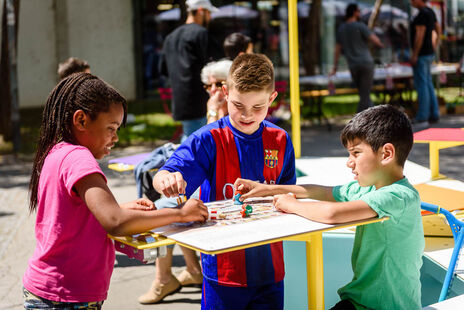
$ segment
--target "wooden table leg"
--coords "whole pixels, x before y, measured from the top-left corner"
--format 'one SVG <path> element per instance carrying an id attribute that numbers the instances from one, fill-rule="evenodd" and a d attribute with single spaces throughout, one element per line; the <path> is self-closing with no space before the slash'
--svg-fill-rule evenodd
<path id="1" fill-rule="evenodd" d="M 324 289 L 323 266 L 323 253 L 322 236 L 322 232 L 318 233 L 310 234 L 308 242 L 306 240 L 306 256 L 307 268 L 308 310 L 317 310 L 324 309 Z"/>

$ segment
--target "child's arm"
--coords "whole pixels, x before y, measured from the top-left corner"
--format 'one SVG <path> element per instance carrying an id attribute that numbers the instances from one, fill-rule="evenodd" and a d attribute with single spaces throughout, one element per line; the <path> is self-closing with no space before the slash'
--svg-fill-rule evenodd
<path id="1" fill-rule="evenodd" d="M 286 194 L 284 195 L 278 195 L 274 197 L 274 204 L 278 210 L 288 213 L 293 213 L 315 221 L 330 224 L 342 223 L 376 217 L 377 213 L 365 202 L 360 200 L 345 202 L 317 201 L 313 202 L 298 201 L 291 195 Z"/>
<path id="2" fill-rule="evenodd" d="M 234 184 L 234 189 L 242 192 L 240 199 L 242 201 L 248 198 L 255 197 L 260 197 L 291 193 L 295 194 L 297 198 L 308 198 L 329 201 L 335 201 L 332 192 L 333 188 L 331 187 L 310 184 L 304 185 L 270 185 L 264 184 L 254 181 L 238 178 Z"/>
<path id="3" fill-rule="evenodd" d="M 131 201 L 126 203 L 120 204 L 120 207 L 125 209 L 140 210 L 155 210 L 157 209 L 152 201 L 146 198 L 140 198 L 133 201 Z"/>
<path id="4" fill-rule="evenodd" d="M 174 197 L 180 194 L 185 194 L 185 191 L 187 184 L 180 172 L 170 172 L 166 170 L 162 170 L 157 172 L 153 179 L 153 186 L 155 190 L 169 198 L 170 197 Z"/>
<path id="5" fill-rule="evenodd" d="M 204 222 L 208 217 L 208 212 L 206 207 L 200 200 L 192 199 L 188 200 L 181 208 L 166 208 L 161 210 L 145 211 L 126 209 L 120 207 L 100 174 L 96 173 L 85 176 L 74 184 L 78 194 L 86 204 L 92 213 L 108 233 L 115 236 L 119 236 L 128 235 L 145 232 L 154 228 L 170 224 L 174 222 L 182 222 L 199 221 Z M 145 203 L 144 200 L 138 202 Z"/>

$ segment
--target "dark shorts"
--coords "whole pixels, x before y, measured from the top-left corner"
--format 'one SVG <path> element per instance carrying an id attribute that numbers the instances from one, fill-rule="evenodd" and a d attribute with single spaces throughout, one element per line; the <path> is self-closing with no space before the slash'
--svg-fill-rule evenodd
<path id="1" fill-rule="evenodd" d="M 103 301 L 93 302 L 72 303 L 66 302 L 58 302 L 45 299 L 38 296 L 30 292 L 23 287 L 24 309 L 31 309 L 66 310 L 84 309 L 93 310 L 98 310 L 102 309 Z"/>
<path id="2" fill-rule="evenodd" d="M 217 283 L 204 279 L 203 284 L 201 308 L 203 310 L 233 310 L 238 310 L 242 309 L 251 310 L 282 310 L 284 305 L 284 287 L 283 280 L 277 283 L 255 287 L 231 287 L 219 285 Z"/>

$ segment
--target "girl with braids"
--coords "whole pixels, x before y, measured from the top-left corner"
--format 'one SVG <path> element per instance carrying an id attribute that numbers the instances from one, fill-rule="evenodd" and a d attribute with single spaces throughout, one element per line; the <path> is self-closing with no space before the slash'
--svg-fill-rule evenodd
<path id="1" fill-rule="evenodd" d="M 48 97 L 44 111 L 38 149 L 34 162 L 30 185 L 30 212 L 37 211 L 35 232 L 37 244 L 23 279 L 25 304 L 25 309 L 100 309 L 106 298 L 115 257 L 114 246 L 107 234 L 119 236 L 139 233 L 174 222 L 204 221 L 207 217 L 207 210 L 201 201 L 191 199 L 178 209 L 169 208 L 157 210 L 152 201 L 143 198 L 119 205 L 107 186 L 105 177 L 96 160 L 108 155 L 111 149 L 118 140 L 117 129 L 126 122 L 127 102 L 116 90 L 95 76 L 87 73 L 78 73 L 61 80 Z"/>

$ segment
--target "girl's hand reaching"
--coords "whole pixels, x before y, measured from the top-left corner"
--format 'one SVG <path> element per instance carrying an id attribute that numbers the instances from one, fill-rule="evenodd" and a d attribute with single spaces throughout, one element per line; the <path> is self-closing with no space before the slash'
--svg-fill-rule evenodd
<path id="1" fill-rule="evenodd" d="M 239 191 L 242 193 L 240 198 L 238 200 L 243 201 L 248 198 L 255 197 L 262 197 L 272 195 L 269 191 L 269 185 L 259 183 L 259 182 L 239 178 L 235 181 L 234 185 L 234 189 L 235 191 Z"/>
<path id="2" fill-rule="evenodd" d="M 150 200 L 146 198 L 140 198 L 133 201 L 125 203 L 120 205 L 122 209 L 128 209 L 137 210 L 148 211 L 155 210 L 157 209 L 153 202 Z"/>
<path id="3" fill-rule="evenodd" d="M 205 222 L 208 218 L 208 212 L 207 208 L 202 201 L 197 199 L 191 198 L 181 206 L 180 213 L 180 222 L 193 222 L 191 221 Z"/>

